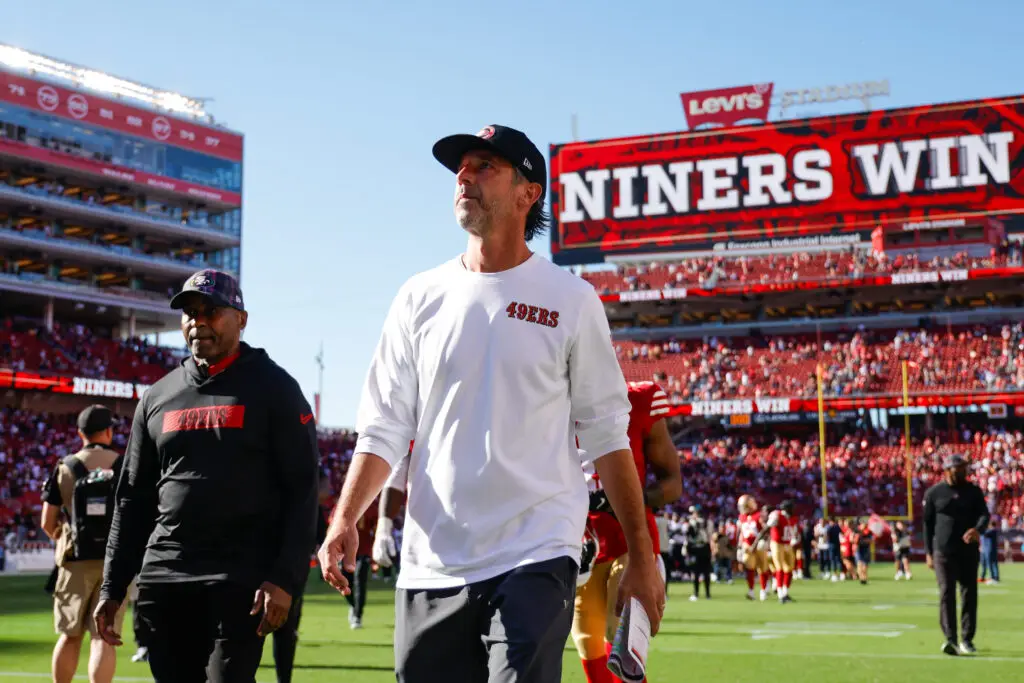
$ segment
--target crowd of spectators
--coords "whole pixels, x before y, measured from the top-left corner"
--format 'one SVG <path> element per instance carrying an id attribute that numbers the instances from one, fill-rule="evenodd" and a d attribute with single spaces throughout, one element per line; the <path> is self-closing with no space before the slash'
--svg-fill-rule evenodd
<path id="1" fill-rule="evenodd" d="M 1011 528 L 1024 528 L 1024 434 L 990 428 L 953 434 L 937 432 L 911 442 L 909 453 L 901 430 L 854 430 L 838 439 L 830 439 L 825 450 L 829 514 L 833 516 L 862 516 L 875 512 L 882 515 L 907 515 L 908 460 L 915 518 L 920 519 L 923 493 L 942 477 L 941 462 L 950 451 L 965 454 L 971 462 L 971 478 L 992 498 L 999 525 L 1004 517 Z M 778 504 L 786 498 L 794 501 L 800 514 L 811 515 L 821 507 L 821 458 L 817 434 L 809 433 L 804 439 L 776 437 L 765 442 L 747 436 L 720 436 L 692 440 L 679 449 L 684 488 L 682 498 L 672 506 L 674 512 L 683 513 L 692 505 L 699 504 L 710 517 L 736 516 L 735 501 L 744 493 L 754 494 L 761 503 Z"/>
<path id="2" fill-rule="evenodd" d="M 9 551 L 27 544 L 48 542 L 39 525 L 42 488 L 53 469 L 62 458 L 77 451 L 81 446 L 76 427 L 76 414 L 56 414 L 25 411 L 11 408 L 0 408 L 0 540 Z M 329 505 L 338 496 L 352 458 L 357 434 L 349 430 L 319 430 L 319 443 L 322 475 L 327 479 L 330 495 Z M 125 451 L 132 415 L 122 415 L 117 418 L 113 447 L 120 452 Z"/>
<path id="3" fill-rule="evenodd" d="M 62 458 L 78 450 L 81 444 L 76 432 L 75 414 L 39 413 L 0 407 L 0 534 L 8 551 L 26 544 L 48 542 L 39 525 L 42 488 L 57 462 Z M 115 434 L 114 447 L 122 452 L 126 441 L 125 430 L 130 420 L 124 420 Z"/>
<path id="4" fill-rule="evenodd" d="M 739 495 L 752 492 L 760 502 L 777 504 L 784 499 L 794 499 L 801 514 L 813 514 L 819 507 L 821 492 L 820 454 L 815 432 L 810 432 L 803 438 L 721 435 L 702 437 L 681 444 L 679 452 L 684 488 L 683 496 L 672 508 L 683 514 L 690 505 L 700 504 L 710 517 L 735 516 L 735 502 Z M 33 543 L 47 543 L 39 527 L 42 486 L 58 460 L 80 448 L 73 414 L 46 414 L 4 408 L 0 410 L 0 539 L 8 551 Z M 993 500 L 1000 524 L 1004 517 L 1011 528 L 1024 528 L 1024 433 L 989 429 L 954 433 L 932 432 L 912 440 L 909 456 L 915 518 L 919 518 L 923 491 L 939 480 L 943 455 L 953 450 L 968 455 L 972 464 L 972 478 Z M 829 515 L 858 517 L 874 512 L 885 515 L 907 514 L 907 451 L 901 431 L 860 430 L 829 440 L 826 451 Z M 329 485 L 328 507 L 337 498 L 351 462 L 357 434 L 349 430 L 321 430 L 319 443 L 323 475 Z M 114 448 L 122 451 L 125 445 L 131 416 L 121 416 L 115 430 Z"/>
<path id="5" fill-rule="evenodd" d="M 933 330 L 860 330 L 854 333 L 743 338 L 712 337 L 650 342 L 620 341 L 614 346 L 628 381 L 656 380 L 666 389 L 672 403 L 743 398 L 776 397 L 808 397 L 817 395 L 816 367 L 822 365 L 823 393 L 828 396 L 857 396 L 902 393 L 902 361 L 907 360 L 910 392 L 981 391 L 1003 391 L 1024 389 L 1024 325 L 1019 323 L 990 326 L 953 327 Z"/>
<path id="6" fill-rule="evenodd" d="M 655 261 L 648 264 L 619 266 L 613 271 L 603 270 L 583 273 L 582 277 L 591 283 L 602 294 L 630 291 L 697 287 L 707 288 L 861 277 L 936 270 L 988 268 L 1006 265 L 1010 256 L 995 250 L 987 257 L 970 256 L 964 251 L 951 256 L 921 260 L 917 254 L 903 254 L 892 256 L 867 250 L 853 248 L 838 251 L 729 257 L 723 256 L 692 258 L 675 262 Z M 1013 258 L 1019 261 L 1019 252 L 1013 249 Z"/>
<path id="7" fill-rule="evenodd" d="M 18 321 L 8 318 L 0 326 L 0 367 L 20 371 L 37 371 L 84 377 L 110 379 L 151 384 L 177 365 L 180 357 L 176 352 L 165 347 L 153 345 L 140 338 L 120 339 L 104 335 L 85 325 L 54 323 L 52 332 L 32 321 Z"/>

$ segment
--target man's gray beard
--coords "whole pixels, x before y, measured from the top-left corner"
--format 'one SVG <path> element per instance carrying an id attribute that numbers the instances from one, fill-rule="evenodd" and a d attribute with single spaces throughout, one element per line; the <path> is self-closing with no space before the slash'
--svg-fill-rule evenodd
<path id="1" fill-rule="evenodd" d="M 485 213 L 470 214 L 467 212 L 461 212 L 456 215 L 457 221 L 462 228 L 471 234 L 480 236 L 486 233 L 489 223 L 488 217 Z"/>

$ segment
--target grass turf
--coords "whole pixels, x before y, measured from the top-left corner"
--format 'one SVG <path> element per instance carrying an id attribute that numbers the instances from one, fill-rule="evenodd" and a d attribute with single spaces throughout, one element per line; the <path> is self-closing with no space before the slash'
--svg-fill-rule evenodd
<path id="1" fill-rule="evenodd" d="M 923 566 L 916 567 L 913 582 L 894 582 L 891 565 L 872 565 L 873 580 L 867 587 L 855 582 L 793 581 L 791 604 L 748 602 L 744 597 L 745 585 L 712 585 L 712 601 L 688 602 L 691 586 L 673 582 L 662 631 L 652 643 L 649 674 L 650 682 L 702 681 L 761 682 L 777 677 L 845 683 L 881 681 L 956 683 L 983 680 L 989 683 L 1024 681 L 1024 633 L 1020 627 L 1024 606 L 1024 566 L 1004 565 L 1001 585 L 980 587 L 979 630 L 976 639 L 978 656 L 953 658 L 938 652 L 943 639 L 937 623 L 937 591 L 933 575 Z M 312 577 L 303 612 L 294 681 L 316 683 L 341 680 L 354 683 L 394 681 L 392 648 L 393 606 L 390 586 L 374 580 L 361 630 L 349 630 L 345 600 Z M 53 636 L 51 599 L 42 589 L 45 576 L 0 577 L 0 683 L 36 682 L 47 679 Z M 150 681 L 148 665 L 129 661 L 135 649 L 128 615 L 124 646 L 119 649 L 118 680 Z M 580 683 L 584 680 L 572 643 L 567 643 L 562 681 Z M 275 682 L 272 651 L 268 641 L 257 681 Z M 76 680 L 86 680 L 84 654 Z"/>

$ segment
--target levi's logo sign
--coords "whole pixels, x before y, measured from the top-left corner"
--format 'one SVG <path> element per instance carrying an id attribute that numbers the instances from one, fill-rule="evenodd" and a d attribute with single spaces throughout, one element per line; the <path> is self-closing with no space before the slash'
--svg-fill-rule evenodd
<path id="1" fill-rule="evenodd" d="M 516 319 L 553 328 L 558 327 L 559 312 L 546 309 L 536 306 L 514 301 L 507 306 L 506 311 L 509 318 Z"/>
<path id="2" fill-rule="evenodd" d="M 702 101 L 690 100 L 689 105 L 689 111 L 690 115 L 713 114 L 721 112 L 731 112 L 735 110 L 742 111 L 746 109 L 753 110 L 760 110 L 764 105 L 763 97 L 757 92 L 742 94 L 737 93 L 727 97 L 723 96 L 708 97 Z"/>
<path id="3" fill-rule="evenodd" d="M 245 408 L 242 404 L 241 405 L 217 406 L 170 411 L 164 414 L 162 432 L 167 433 L 181 431 L 207 430 L 229 428 L 234 429 L 243 429 Z"/>
<path id="4" fill-rule="evenodd" d="M 722 126 L 732 125 L 745 119 L 767 120 L 770 107 L 773 83 L 761 84 L 685 93 L 681 95 L 687 121 L 691 128 L 707 124 Z"/>

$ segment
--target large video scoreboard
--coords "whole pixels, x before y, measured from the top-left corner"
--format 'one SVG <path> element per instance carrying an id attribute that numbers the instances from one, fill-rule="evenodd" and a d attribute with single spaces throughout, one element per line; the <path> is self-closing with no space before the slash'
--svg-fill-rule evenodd
<path id="1" fill-rule="evenodd" d="M 552 256 L 559 265 L 598 263 L 610 256 L 671 251 L 807 245 L 846 242 L 859 234 L 866 242 L 879 224 L 1024 213 L 1024 96 L 776 122 L 745 127 L 551 145 Z"/>

